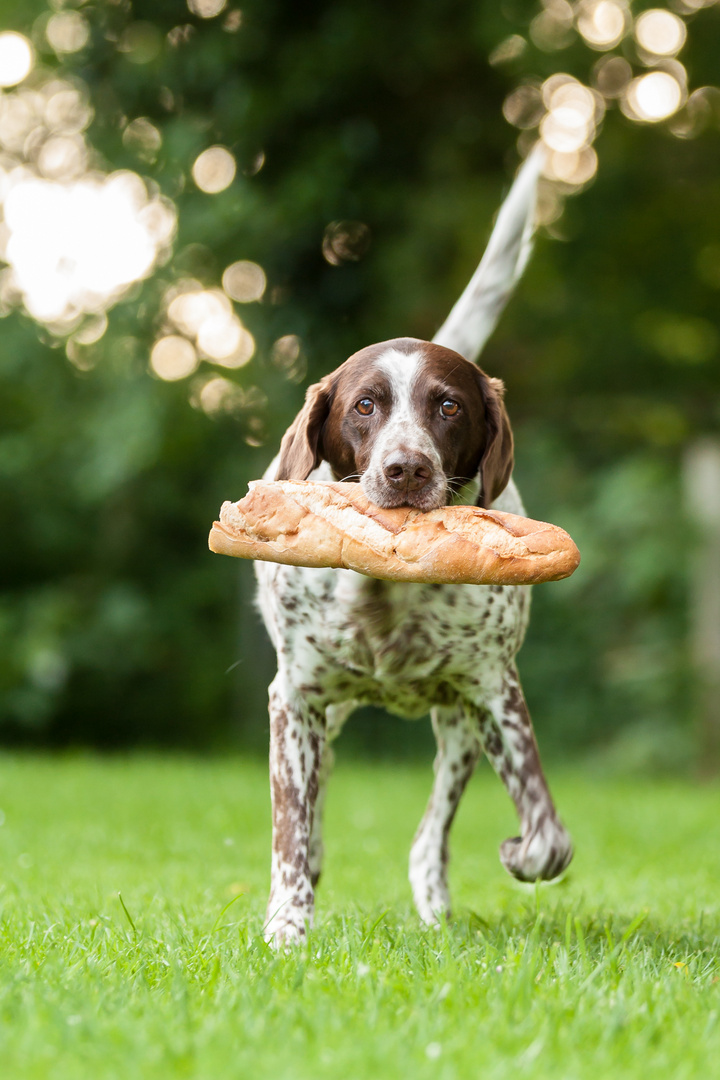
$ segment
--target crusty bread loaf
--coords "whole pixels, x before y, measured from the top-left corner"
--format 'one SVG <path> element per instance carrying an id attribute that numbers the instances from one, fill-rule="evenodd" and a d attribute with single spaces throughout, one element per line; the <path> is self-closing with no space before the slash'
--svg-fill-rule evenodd
<path id="1" fill-rule="evenodd" d="M 298 481 L 258 481 L 251 484 L 248 495 L 237 503 L 225 502 L 208 538 L 211 551 L 233 556 L 302 566 L 348 568 L 375 578 L 430 583 L 479 584 L 529 584 L 564 578 L 575 570 L 581 557 L 572 539 L 561 528 L 508 513 L 471 506 L 453 506 L 425 512 L 409 508 L 380 509 L 368 500 L 359 484 Z"/>

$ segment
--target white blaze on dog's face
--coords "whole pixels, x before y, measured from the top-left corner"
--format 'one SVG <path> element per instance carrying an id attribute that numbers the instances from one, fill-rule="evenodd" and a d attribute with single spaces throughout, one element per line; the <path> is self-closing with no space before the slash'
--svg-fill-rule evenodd
<path id="1" fill-rule="evenodd" d="M 382 507 L 408 504 L 421 509 L 430 509 L 446 504 L 449 477 L 445 475 L 439 447 L 427 428 L 422 396 L 417 393 L 418 378 L 425 359 L 421 351 L 402 352 L 390 347 L 379 356 L 376 364 L 378 375 L 387 384 L 387 412 L 369 444 L 370 454 L 360 480 L 364 492 L 373 503 Z M 355 406 L 356 411 L 370 408 L 374 410 L 382 407 L 369 396 L 360 400 Z"/>
<path id="2" fill-rule="evenodd" d="M 411 506 L 425 511 L 448 504 L 457 490 L 480 474 L 483 505 L 490 505 L 507 484 L 512 468 L 512 436 L 502 401 L 502 386 L 460 355 L 441 346 L 404 337 L 368 347 L 350 357 L 341 367 L 308 390 L 305 406 L 283 439 L 276 479 L 305 479 L 322 459 L 329 462 L 337 479 L 358 479 L 371 501 L 381 507 Z"/>

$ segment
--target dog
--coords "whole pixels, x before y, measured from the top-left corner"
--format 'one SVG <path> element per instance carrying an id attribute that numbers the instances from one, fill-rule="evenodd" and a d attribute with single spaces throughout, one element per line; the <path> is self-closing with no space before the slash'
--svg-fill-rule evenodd
<path id="1" fill-rule="evenodd" d="M 332 766 L 332 743 L 355 707 L 371 703 L 408 719 L 430 714 L 437 743 L 434 784 L 427 808 L 412 845 L 408 875 L 420 919 L 431 925 L 451 913 L 447 879 L 450 828 L 461 797 L 481 752 L 485 753 L 516 805 L 522 835 L 502 842 L 499 855 L 505 868 L 522 882 L 555 878 L 568 866 L 574 850 L 548 790 L 514 660 L 523 640 L 529 613 L 529 587 L 419 584 L 377 580 L 350 571 L 257 563 L 258 604 L 278 657 L 278 672 L 269 690 L 271 791 L 273 826 L 271 885 L 265 935 L 278 948 L 302 940 L 313 922 L 314 892 L 322 869 L 322 814 L 326 783 Z M 500 381 L 487 376 L 473 361 L 492 330 L 530 254 L 540 154 L 536 151 L 524 164 L 502 208 L 481 264 L 433 342 L 402 337 L 363 348 L 308 390 L 304 406 L 284 436 L 279 454 L 266 474 L 269 479 L 356 480 L 377 507 L 410 506 L 425 511 L 453 503 L 472 503 L 524 515 L 524 508 L 512 478 L 513 440 Z"/>

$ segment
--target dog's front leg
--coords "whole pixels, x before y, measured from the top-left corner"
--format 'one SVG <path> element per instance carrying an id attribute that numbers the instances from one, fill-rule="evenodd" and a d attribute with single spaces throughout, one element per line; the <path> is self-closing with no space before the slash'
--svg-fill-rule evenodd
<path id="1" fill-rule="evenodd" d="M 480 737 L 484 752 L 502 780 L 515 804 L 521 823 L 521 836 L 505 840 L 500 846 L 500 858 L 506 869 L 519 880 L 528 881 L 556 878 L 571 861 L 573 851 L 570 837 L 558 817 L 543 773 L 533 729 L 516 670 L 512 665 L 498 678 L 495 690 L 485 700 L 486 709 L 480 714 Z"/>
<path id="2" fill-rule="evenodd" d="M 268 904 L 265 936 L 276 948 L 302 940 L 313 920 L 314 894 L 310 864 L 310 847 L 320 765 L 325 737 L 324 715 L 290 693 L 284 674 L 280 671 L 270 687 L 269 703 L 270 723 L 270 772 L 273 827 L 271 889 Z"/>

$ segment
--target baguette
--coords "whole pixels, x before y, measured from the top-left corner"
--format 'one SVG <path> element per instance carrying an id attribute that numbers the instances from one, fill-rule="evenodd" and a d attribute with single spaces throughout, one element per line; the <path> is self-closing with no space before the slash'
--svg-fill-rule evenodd
<path id="1" fill-rule="evenodd" d="M 425 583 L 517 585 L 557 580 L 571 575 L 581 561 L 578 549 L 568 534 L 556 526 L 505 512 L 470 506 L 446 507 L 426 512 L 410 508 L 379 509 L 368 500 L 359 484 L 298 481 L 255 481 L 242 501 L 224 503 L 209 536 L 210 551 L 233 556 L 310 567 L 347 568 L 375 578 Z"/>

